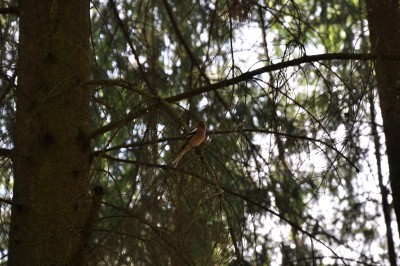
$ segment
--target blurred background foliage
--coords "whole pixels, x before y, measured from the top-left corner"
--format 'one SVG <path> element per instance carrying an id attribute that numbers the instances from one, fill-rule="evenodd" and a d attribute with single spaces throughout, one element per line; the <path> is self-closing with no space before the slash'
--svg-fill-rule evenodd
<path id="1" fill-rule="evenodd" d="M 376 107 L 371 64 L 367 62 L 330 60 L 302 64 L 261 74 L 245 81 L 199 94 L 196 89 L 221 81 L 234 78 L 254 69 L 312 54 L 333 52 L 360 53 L 369 51 L 364 8 L 358 1 L 224 0 L 203 1 L 199 0 L 176 1 L 160 0 L 111 0 L 107 1 L 91 1 L 91 46 L 92 80 L 86 84 L 91 91 L 93 164 L 91 178 L 92 186 L 102 186 L 106 192 L 91 243 L 90 265 L 360 265 L 376 265 L 387 262 L 387 250 L 384 230 L 377 230 L 383 222 L 371 132 L 371 107 Z M 2 14 L 0 18 L 1 28 L 0 139 L 2 148 L 12 148 L 15 102 L 18 23 L 16 16 Z M 187 154 L 176 170 L 170 163 L 179 150 L 183 134 L 200 119 L 205 119 L 208 129 L 207 139 L 200 148 Z M 6 261 L 10 208 L 4 201 L 1 206 L 0 235 L 0 255 Z M 12 165 L 7 156 L 1 159 L 1 194 L 4 199 L 12 196 Z M 178 101 L 168 99 L 181 93 L 189 93 Z M 2 7 L 16 6 L 16 1 L 4 1 Z"/>

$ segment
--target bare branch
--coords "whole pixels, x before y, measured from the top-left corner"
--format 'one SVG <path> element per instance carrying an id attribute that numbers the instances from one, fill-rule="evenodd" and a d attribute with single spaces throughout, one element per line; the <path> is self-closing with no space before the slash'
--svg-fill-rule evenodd
<path id="1" fill-rule="evenodd" d="M 308 141 L 320 143 L 335 151 L 338 155 L 345 159 L 357 172 L 358 173 L 360 172 L 359 168 L 345 155 L 340 151 L 333 145 L 325 141 L 305 136 L 289 134 L 288 133 L 271 131 L 270 130 L 250 129 L 244 129 L 239 131 L 250 132 L 260 133 L 269 134 L 274 134 L 279 135 L 285 137 L 299 139 L 307 140 Z"/>
<path id="2" fill-rule="evenodd" d="M 210 131 L 206 134 L 211 135 L 238 133 L 249 132 L 265 134 L 273 134 L 285 137 L 290 138 L 300 139 L 310 141 L 315 143 L 319 143 L 335 151 L 339 156 L 343 158 L 359 173 L 360 171 L 358 167 L 344 154 L 334 146 L 334 145 L 322 140 L 300 135 L 289 134 L 287 133 L 274 131 L 270 130 L 256 129 L 251 129 L 247 128 L 245 129 L 234 130 L 218 131 Z M 97 151 L 92 154 L 95 156 L 99 156 L 104 157 L 104 153 L 110 151 L 114 150 L 118 150 L 122 148 L 131 148 L 149 145 L 168 141 L 172 141 L 182 139 L 185 137 L 176 137 L 174 138 L 162 138 L 155 140 L 129 144 L 124 145 L 124 144 L 111 147 L 103 150 Z"/>
<path id="3" fill-rule="evenodd" d="M 9 205 L 13 205 L 13 203 L 11 199 L 1 198 L 0 196 L 0 201 L 1 203 L 5 203 Z"/>
<path id="4" fill-rule="evenodd" d="M 11 90 L 12 88 L 16 89 L 15 79 L 17 74 L 15 70 L 12 77 L 4 76 L 3 79 L 7 81 L 9 83 L 8 85 L 0 96 L 0 103 L 1 105 Z"/>
<path id="5" fill-rule="evenodd" d="M 100 135 L 112 130 L 120 127 L 126 123 L 134 120 L 135 119 L 140 117 L 151 112 L 153 112 L 158 109 L 161 105 L 157 103 L 154 103 L 144 108 L 134 111 L 129 112 L 126 116 L 119 120 L 114 122 L 112 122 L 92 132 L 91 137 L 92 138 L 94 138 Z"/>
<path id="6" fill-rule="evenodd" d="M 261 74 L 279 70 L 284 69 L 290 67 L 297 66 L 302 64 L 326 60 L 354 60 L 361 61 L 382 59 L 387 60 L 391 60 L 400 61 L 400 55 L 394 54 L 376 54 L 364 53 L 360 54 L 352 53 L 327 53 L 325 54 L 321 54 L 308 56 L 304 56 L 299 58 L 275 64 L 273 64 L 251 71 L 246 72 L 236 77 L 229 79 L 224 80 L 179 94 L 170 97 L 164 98 L 165 101 L 170 103 L 190 98 L 203 93 L 213 91 L 232 85 L 245 81 L 250 80 L 254 77 Z"/>
<path id="7" fill-rule="evenodd" d="M 343 258 L 339 255 L 325 243 L 314 235 L 314 234 L 309 232 L 296 223 L 287 218 L 276 211 L 268 207 L 268 202 L 256 200 L 249 196 L 244 195 L 239 192 L 234 191 L 219 184 L 218 183 L 218 187 L 224 192 L 242 199 L 268 212 L 277 217 L 281 220 L 295 228 L 300 232 L 304 234 L 313 239 L 324 246 L 331 251 L 334 256 L 342 261 L 344 265 L 347 265 Z M 178 169 L 171 166 L 166 165 L 152 164 L 148 163 L 144 163 L 146 166 L 153 167 L 165 170 L 169 170 L 182 172 L 192 176 L 210 185 L 214 186 L 215 182 L 195 172 L 182 169 Z M 103 158 L 117 162 L 126 163 L 137 164 L 141 164 L 144 162 L 139 162 L 137 161 L 117 158 L 106 155 L 104 155 Z M 322 233 L 330 239 L 338 243 L 341 243 L 337 238 L 327 232 Z M 118 207 L 122 211 L 127 211 L 125 209 Z M 110 203 L 102 202 L 105 204 L 110 206 Z"/>
<path id="8" fill-rule="evenodd" d="M 1 148 L 0 149 L 0 157 L 10 157 L 11 159 L 12 155 L 12 151 L 11 149 Z"/>
<path id="9" fill-rule="evenodd" d="M 175 18 L 176 16 L 174 15 L 172 10 L 167 0 L 163 0 L 163 4 L 166 10 L 171 23 L 176 35 L 183 46 L 190 59 L 190 60 L 196 67 L 200 72 L 200 73 L 206 80 L 209 84 L 209 80 L 204 71 L 201 67 L 197 59 L 193 53 L 190 47 L 179 28 L 178 23 Z"/>
<path id="10" fill-rule="evenodd" d="M 137 65 L 138 63 L 138 68 L 141 75 L 144 81 L 152 94 L 156 94 L 156 90 L 153 88 L 152 83 L 149 78 L 146 72 L 144 67 L 141 63 L 139 59 L 139 55 L 136 50 L 134 46 L 130 37 L 130 34 L 127 27 L 126 27 L 124 23 L 120 17 L 115 3 L 114 0 L 109 0 L 110 5 L 117 22 L 118 25 L 122 31 L 123 34 L 125 39 L 131 50 L 133 55 L 134 55 Z"/>

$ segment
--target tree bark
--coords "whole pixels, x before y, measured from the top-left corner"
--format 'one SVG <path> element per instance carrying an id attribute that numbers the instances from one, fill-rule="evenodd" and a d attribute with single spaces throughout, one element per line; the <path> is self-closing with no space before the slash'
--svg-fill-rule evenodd
<path id="1" fill-rule="evenodd" d="M 50 0 L 21 0 L 18 8 L 20 16 L 18 58 L 18 77 L 16 123 L 16 134 L 14 160 L 14 180 L 13 203 L 10 231 L 9 250 L 9 265 L 77 265 L 82 263 L 82 258 L 76 259 L 76 254 L 82 254 L 83 242 L 82 230 L 88 212 L 89 172 L 90 164 L 89 121 L 89 90 L 79 85 L 89 79 L 89 35 L 90 31 L 89 12 L 89 1 L 77 0 L 66 1 Z M 71 262 L 73 256 L 75 261 Z"/>
<path id="2" fill-rule="evenodd" d="M 392 266 L 397 266 L 395 246 L 393 238 L 393 231 L 391 225 L 392 219 L 391 217 L 392 209 L 389 203 L 388 198 L 389 191 L 384 183 L 381 164 L 382 164 L 381 154 L 381 150 L 380 137 L 378 133 L 376 121 L 376 115 L 374 99 L 374 96 L 371 90 L 368 96 L 370 106 L 371 124 L 371 129 L 372 137 L 374 141 L 375 156 L 377 163 L 377 176 L 380 190 L 381 194 L 382 204 L 382 209 L 386 227 L 386 233 L 388 249 L 389 260 Z"/>
<path id="3" fill-rule="evenodd" d="M 390 180 L 393 199 L 393 204 L 397 219 L 397 224 L 400 232 L 400 62 L 387 60 L 378 57 L 375 63 L 377 84 L 379 97 L 383 120 L 385 139 L 386 137 L 386 151 L 388 158 Z M 370 34 L 370 38 L 372 49 L 379 54 L 383 53 L 400 54 L 400 13 L 398 0 L 367 0 L 366 5 Z"/>

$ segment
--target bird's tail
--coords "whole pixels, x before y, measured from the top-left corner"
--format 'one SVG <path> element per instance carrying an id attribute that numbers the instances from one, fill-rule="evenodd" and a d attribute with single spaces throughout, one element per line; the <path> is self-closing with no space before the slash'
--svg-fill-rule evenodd
<path id="1" fill-rule="evenodd" d="M 172 162 L 172 164 L 175 166 L 173 167 L 177 167 L 178 164 L 181 159 L 188 150 L 189 149 L 186 149 L 182 150 L 179 154 Z"/>

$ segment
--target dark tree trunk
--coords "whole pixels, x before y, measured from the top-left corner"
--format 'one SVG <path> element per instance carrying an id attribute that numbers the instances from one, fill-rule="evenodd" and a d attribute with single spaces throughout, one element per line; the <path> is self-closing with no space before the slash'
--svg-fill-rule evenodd
<path id="1" fill-rule="evenodd" d="M 375 62 L 378 91 L 383 120 L 386 143 L 386 150 L 388 158 L 391 188 L 392 192 L 394 209 L 396 214 L 398 227 L 400 232 L 400 62 L 380 59 Z M 370 39 L 373 51 L 377 53 L 394 54 L 400 54 L 400 17 L 399 4 L 398 0 L 367 0 L 366 3 L 370 34 Z M 391 265 L 396 265 L 396 259 L 393 253 L 390 257 Z"/>
<path id="2" fill-rule="evenodd" d="M 87 215 L 90 159 L 89 129 L 89 90 L 79 85 L 89 79 L 89 1 L 77 0 L 64 1 L 50 0 L 21 0 L 19 6 L 20 24 L 18 56 L 18 77 L 15 150 L 14 157 L 14 191 L 9 246 L 9 265 L 53 265 L 80 264 L 82 259 L 77 257 L 83 249 L 82 229 Z"/>

